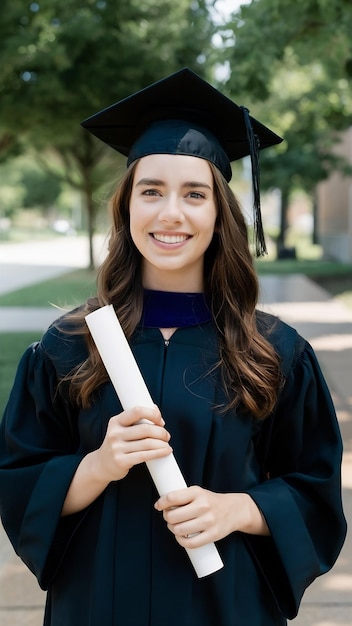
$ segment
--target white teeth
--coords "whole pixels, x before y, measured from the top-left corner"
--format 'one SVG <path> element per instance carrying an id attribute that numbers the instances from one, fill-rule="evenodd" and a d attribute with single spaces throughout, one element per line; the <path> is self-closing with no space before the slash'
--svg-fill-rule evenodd
<path id="1" fill-rule="evenodd" d="M 173 235 L 157 234 L 153 234 L 154 238 L 159 241 L 167 244 L 171 244 L 180 243 L 184 241 L 188 238 L 186 235 Z"/>

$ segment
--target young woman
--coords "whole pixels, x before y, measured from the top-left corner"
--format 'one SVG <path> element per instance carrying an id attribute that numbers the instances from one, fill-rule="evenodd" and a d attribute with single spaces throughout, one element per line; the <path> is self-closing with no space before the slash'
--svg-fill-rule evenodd
<path id="1" fill-rule="evenodd" d="M 159 84 L 152 87 L 160 121 L 146 126 L 131 146 L 128 169 L 112 199 L 112 228 L 108 255 L 100 270 L 96 297 L 59 319 L 22 358 L 1 427 L 0 447 L 0 498 L 3 523 L 15 549 L 48 592 L 45 619 L 46 626 L 180 626 L 282 626 L 296 615 L 305 588 L 335 563 L 346 533 L 340 490 L 341 439 L 331 399 L 312 348 L 289 326 L 256 310 L 258 287 L 242 212 L 228 184 L 229 172 L 223 146 L 206 126 L 195 125 L 185 105 L 177 120 L 160 114 Z M 155 403 L 155 409 L 139 406 L 123 411 L 86 326 L 85 315 L 105 304 L 113 304 Z M 158 497 L 144 462 L 167 456 L 173 451 L 189 487 Z M 184 548 L 195 548 L 215 541 L 225 567 L 203 579 L 196 576 Z M 205 84 L 187 70 L 167 79 L 167 112 L 169 117 L 170 81 L 190 81 L 185 97 L 188 103 L 193 93 L 205 103 L 199 88 Z M 107 116 L 118 118 L 119 110 L 107 109 Z M 108 125 L 103 111 L 104 134 Z M 141 98 L 151 98 L 148 89 Z"/>

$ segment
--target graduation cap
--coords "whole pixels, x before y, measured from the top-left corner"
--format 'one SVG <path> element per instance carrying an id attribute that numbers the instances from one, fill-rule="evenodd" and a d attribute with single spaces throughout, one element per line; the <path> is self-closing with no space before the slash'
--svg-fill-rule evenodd
<path id="1" fill-rule="evenodd" d="M 120 153 L 128 157 L 127 165 L 140 158 L 152 154 L 172 154 L 191 155 L 211 161 L 229 182 L 232 174 L 230 163 L 249 155 L 251 159 L 254 200 L 254 224 L 256 236 L 256 251 L 258 256 L 266 253 L 266 248 L 261 218 L 259 184 L 259 150 L 280 143 L 282 139 L 250 115 L 247 108 L 239 106 L 189 69 L 185 68 L 167 77 L 158 81 L 93 115 L 82 122 L 82 126 L 102 141 Z"/>

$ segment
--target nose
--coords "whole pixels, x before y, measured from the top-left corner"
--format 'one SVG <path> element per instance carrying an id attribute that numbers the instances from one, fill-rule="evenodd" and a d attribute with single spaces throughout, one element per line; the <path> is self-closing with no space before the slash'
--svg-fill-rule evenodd
<path id="1" fill-rule="evenodd" d="M 162 206 L 159 213 L 159 218 L 161 222 L 165 222 L 180 223 L 184 221 L 184 217 L 180 200 L 176 194 L 170 194 L 165 196 L 163 200 Z"/>

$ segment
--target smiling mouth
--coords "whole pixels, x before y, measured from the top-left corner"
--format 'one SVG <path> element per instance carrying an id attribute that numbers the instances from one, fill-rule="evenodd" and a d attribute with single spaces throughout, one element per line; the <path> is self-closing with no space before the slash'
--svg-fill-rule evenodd
<path id="1" fill-rule="evenodd" d="M 153 232 L 152 237 L 158 241 L 168 244 L 174 244 L 181 243 L 187 240 L 190 237 L 187 235 L 174 235 L 158 234 L 154 233 Z"/>

